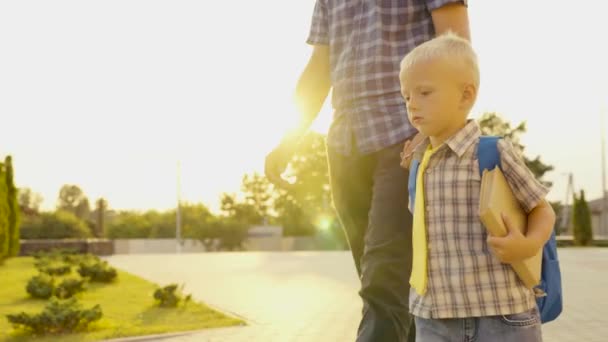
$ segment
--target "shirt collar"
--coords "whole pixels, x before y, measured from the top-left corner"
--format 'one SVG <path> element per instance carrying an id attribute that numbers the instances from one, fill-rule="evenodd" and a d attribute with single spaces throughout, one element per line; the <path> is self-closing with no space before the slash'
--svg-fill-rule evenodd
<path id="1" fill-rule="evenodd" d="M 481 135 L 481 131 L 476 121 L 472 119 L 469 119 L 463 128 L 458 131 L 444 142 L 437 150 L 444 147 L 444 145 L 448 147 L 459 157 L 461 157 L 471 145 L 478 140 Z M 424 153 L 430 143 L 430 139 L 427 137 L 414 149 L 414 159 L 421 160 Z"/>

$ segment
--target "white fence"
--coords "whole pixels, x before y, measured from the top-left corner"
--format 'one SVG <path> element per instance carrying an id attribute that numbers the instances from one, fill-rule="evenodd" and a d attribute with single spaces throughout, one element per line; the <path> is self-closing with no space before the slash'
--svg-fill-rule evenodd
<path id="1" fill-rule="evenodd" d="M 245 240 L 244 246 L 247 251 L 286 251 L 309 250 L 319 249 L 320 245 L 318 239 L 314 237 L 251 237 Z M 114 254 L 134 254 L 157 253 L 176 253 L 178 249 L 176 239 L 116 239 L 114 242 Z M 184 239 L 180 247 L 181 253 L 194 253 L 205 252 L 205 246 L 198 240 L 188 239 Z"/>

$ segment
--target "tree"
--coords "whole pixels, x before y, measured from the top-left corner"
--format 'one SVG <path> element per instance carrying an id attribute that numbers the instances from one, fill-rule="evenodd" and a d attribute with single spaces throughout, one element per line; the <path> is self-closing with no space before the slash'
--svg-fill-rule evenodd
<path id="1" fill-rule="evenodd" d="M 278 189 L 278 197 L 275 202 L 275 208 L 278 223 L 283 226 L 285 235 L 312 235 L 325 225 L 341 230 L 336 215 L 331 206 L 331 197 L 329 181 L 329 171 L 324 136 L 310 131 L 303 139 L 287 170 L 287 177 L 295 180 L 291 189 Z M 339 232 L 335 237 L 344 240 L 343 232 Z"/>
<path id="2" fill-rule="evenodd" d="M 220 198 L 221 210 L 224 215 L 249 226 L 254 225 L 267 224 L 270 217 L 270 212 L 273 205 L 273 200 L 274 188 L 266 178 L 256 173 L 243 176 L 241 187 L 241 191 L 244 196 L 244 200 L 238 200 L 236 194 L 223 193 Z"/>
<path id="3" fill-rule="evenodd" d="M 19 232 L 20 216 L 20 211 L 17 196 L 18 191 L 14 183 L 14 175 L 11 156 L 7 156 L 4 163 L 6 180 L 5 178 L 7 193 L 7 202 L 9 210 L 8 221 L 8 237 L 9 241 L 8 254 L 10 256 L 18 256 L 20 249 L 20 236 Z"/>
<path id="4" fill-rule="evenodd" d="M 3 163 L 0 163 L 0 263 L 8 256 L 9 252 L 9 214 L 8 191 L 6 183 L 5 167 Z"/>
<path id="5" fill-rule="evenodd" d="M 82 220 L 88 221 L 90 214 L 90 209 L 89 200 L 81 189 L 76 185 L 64 185 L 60 190 L 58 201 L 57 209 L 69 212 L 73 214 L 77 217 Z"/>
<path id="6" fill-rule="evenodd" d="M 18 201 L 20 209 L 26 214 L 35 214 L 39 212 L 41 203 L 44 201 L 41 195 L 32 191 L 30 188 L 18 188 Z"/>
<path id="7" fill-rule="evenodd" d="M 216 240 L 219 240 L 219 249 L 232 250 L 238 250 L 243 248 L 243 244 L 247 236 L 247 232 L 252 225 L 258 225 L 264 223 L 264 218 L 263 213 L 268 209 L 261 209 L 261 206 L 252 201 L 251 196 L 249 201 L 240 202 L 236 199 L 236 195 L 224 193 L 221 197 L 221 209 L 222 215 L 213 219 L 199 237 L 207 250 L 213 250 Z"/>
<path id="8" fill-rule="evenodd" d="M 313 235 L 316 231 L 313 220 L 302 206 L 297 202 L 296 198 L 287 191 L 281 191 L 280 197 L 276 200 L 275 205 L 278 215 L 277 221 L 283 228 L 283 234 L 286 236 L 304 236 Z"/>
<path id="9" fill-rule="evenodd" d="M 176 238 L 176 209 L 161 212 L 153 210 L 144 212 L 130 211 L 120 211 L 108 224 L 107 231 L 105 235 L 110 238 L 118 239 L 141 238 Z M 215 217 L 206 206 L 202 204 L 182 203 L 180 207 L 182 237 L 200 239 L 201 236 L 206 234 Z"/>
<path id="10" fill-rule="evenodd" d="M 247 231 L 249 226 L 248 222 L 259 220 L 259 217 L 251 204 L 237 202 L 234 195 L 223 194 L 222 201 L 222 208 L 223 216 L 214 216 L 204 204 L 184 204 L 181 206 L 182 226 L 183 236 L 189 238 L 195 238 L 202 242 L 208 252 L 218 249 L 231 250 L 237 250 L 242 249 L 242 245 L 247 236 Z M 175 215 L 175 211 L 170 211 L 171 215 Z"/>
<path id="11" fill-rule="evenodd" d="M 246 175 L 243 177 L 241 189 L 245 197 L 245 203 L 252 206 L 257 216 L 261 218 L 261 221 L 266 221 L 269 216 L 269 211 L 272 205 L 273 195 L 272 197 L 273 187 L 266 177 L 262 176 L 255 172 L 253 175 Z"/>
<path id="12" fill-rule="evenodd" d="M 61 210 L 54 212 L 44 212 L 37 216 L 26 216 L 20 228 L 23 239 L 55 239 L 78 238 L 86 238 L 91 237 L 91 232 L 85 223 L 70 212 Z"/>
<path id="13" fill-rule="evenodd" d="M 181 221 L 182 233 L 182 237 L 187 238 L 198 238 L 199 234 L 199 231 L 203 230 L 210 225 L 214 218 L 214 216 L 211 212 L 208 207 L 200 203 L 182 203 L 180 207 Z"/>
<path id="14" fill-rule="evenodd" d="M 99 237 L 103 237 L 105 233 L 104 225 L 105 223 L 104 217 L 108 206 L 107 200 L 103 198 L 99 198 L 96 202 L 96 208 L 95 212 L 96 220 L 95 225 L 94 236 Z"/>
<path id="15" fill-rule="evenodd" d="M 220 230 L 222 227 L 222 219 L 217 217 L 213 216 L 206 224 L 202 225 L 197 229 L 193 231 L 194 236 L 192 237 L 199 240 L 204 246 L 206 251 L 214 251 L 216 247 L 216 241 L 221 238 L 221 234 Z"/>
<path id="16" fill-rule="evenodd" d="M 144 217 L 150 224 L 150 233 L 149 238 L 157 239 L 162 238 L 176 238 L 176 209 L 168 211 L 160 212 L 155 210 L 151 210 L 144 213 Z"/>
<path id="17" fill-rule="evenodd" d="M 495 113 L 485 113 L 479 120 L 479 124 L 482 134 L 487 135 L 492 135 L 501 136 L 509 140 L 515 148 L 523 157 L 525 163 L 539 181 L 549 188 L 553 183 L 541 180 L 547 172 L 554 170 L 553 166 L 547 165 L 540 160 L 540 156 L 536 156 L 534 159 L 530 159 L 523 155 L 525 147 L 520 142 L 520 135 L 526 132 L 526 126 L 524 121 L 514 128 L 511 128 L 511 124 Z"/>
<path id="18" fill-rule="evenodd" d="M 573 229 L 574 241 L 576 245 L 585 246 L 589 245 L 593 239 L 592 233 L 591 218 L 591 214 L 583 190 L 581 190 L 578 198 L 574 194 L 573 207 Z"/>
<path id="19" fill-rule="evenodd" d="M 554 228 L 553 228 L 557 236 L 558 235 L 563 234 L 566 228 L 567 227 L 562 227 L 562 223 L 561 220 L 563 213 L 564 208 L 563 204 L 559 201 L 550 201 L 549 203 L 552 207 L 554 211 L 556 219 L 555 221 Z"/>
<path id="20" fill-rule="evenodd" d="M 252 175 L 245 175 L 242 180 L 241 189 L 244 199 L 238 200 L 236 194 L 222 193 L 220 200 L 220 206 L 222 215 L 213 220 L 211 224 L 204 229 L 199 236 L 199 238 L 203 243 L 208 251 L 214 248 L 216 239 L 219 239 L 219 248 L 229 250 L 242 249 L 244 241 L 247 237 L 247 232 L 251 226 L 267 224 L 272 218 L 270 213 L 273 206 L 273 194 L 274 188 L 266 178 L 254 172 Z"/>
<path id="21" fill-rule="evenodd" d="M 219 240 L 219 249 L 232 251 L 237 250 L 242 250 L 244 241 L 247 238 L 248 226 L 241 221 L 236 220 L 233 218 L 229 217 L 216 221 L 217 225 L 215 227 Z"/>
<path id="22" fill-rule="evenodd" d="M 253 203 L 242 202 L 238 201 L 235 194 L 229 194 L 225 193 L 221 195 L 220 208 L 224 216 L 230 218 L 235 221 L 240 222 L 248 226 L 262 224 L 264 219 L 264 218 Z"/>
<path id="23" fill-rule="evenodd" d="M 146 238 L 150 237 L 151 224 L 143 214 L 132 211 L 120 211 L 108 226 L 105 234 L 108 238 L 115 239 L 125 239 Z"/>

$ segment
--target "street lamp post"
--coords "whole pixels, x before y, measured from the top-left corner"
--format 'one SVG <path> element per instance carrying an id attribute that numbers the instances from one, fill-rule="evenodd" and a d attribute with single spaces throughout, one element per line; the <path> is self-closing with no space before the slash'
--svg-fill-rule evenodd
<path id="1" fill-rule="evenodd" d="M 177 163 L 177 196 L 176 219 L 176 251 L 179 255 L 181 252 L 181 166 L 179 160 Z"/>
<path id="2" fill-rule="evenodd" d="M 608 234 L 608 192 L 606 188 L 606 162 L 605 139 L 605 130 L 606 132 L 604 117 L 605 119 L 605 110 L 602 110 L 601 115 L 601 123 L 600 127 L 601 141 L 601 147 L 602 179 L 602 202 L 600 218 L 600 227 L 599 231 L 603 234 Z"/>
<path id="3" fill-rule="evenodd" d="M 570 231 L 570 224 L 569 226 L 570 218 L 570 212 L 572 208 L 570 208 L 570 201 L 573 197 L 575 192 L 574 193 L 573 174 L 570 172 L 564 174 L 568 176 L 568 180 L 565 199 L 561 212 L 561 221 L 560 226 L 562 230 L 565 234 L 573 234 L 573 231 Z"/>

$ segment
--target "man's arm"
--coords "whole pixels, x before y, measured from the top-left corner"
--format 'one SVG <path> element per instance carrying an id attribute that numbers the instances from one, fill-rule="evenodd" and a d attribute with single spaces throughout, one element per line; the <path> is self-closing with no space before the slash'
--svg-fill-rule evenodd
<path id="1" fill-rule="evenodd" d="M 450 30 L 464 38 L 470 41 L 470 34 L 467 8 L 464 3 L 451 3 L 436 9 L 431 12 L 432 19 L 437 36 Z"/>
<path id="2" fill-rule="evenodd" d="M 462 3 L 451 3 L 430 11 L 437 36 L 449 31 L 451 31 L 470 41 L 470 36 L 468 14 L 467 7 Z M 413 152 L 417 145 L 424 140 L 424 136 L 419 132 L 412 140 L 405 143 L 401 156 L 401 166 L 406 169 L 409 169 Z"/>
<path id="3" fill-rule="evenodd" d="M 289 130 L 278 146 L 267 155 L 265 162 L 265 173 L 268 179 L 274 184 L 280 187 L 287 188 L 291 185 L 280 177 L 294 153 L 298 141 L 307 131 L 321 109 L 331 87 L 329 57 L 329 47 L 326 45 L 314 45 L 312 54 L 308 62 L 297 83 L 295 93 L 295 101 L 298 108 L 299 115 L 299 121 L 295 127 Z"/>
<path id="4" fill-rule="evenodd" d="M 300 114 L 299 122 L 295 128 L 289 132 L 289 139 L 298 140 L 308 129 L 320 111 L 331 87 L 330 74 L 329 51 L 329 46 L 325 45 L 314 45 L 312 54 L 296 85 L 295 96 L 294 95 L 297 108 Z"/>

